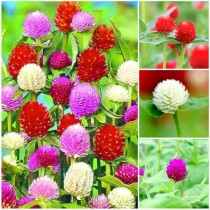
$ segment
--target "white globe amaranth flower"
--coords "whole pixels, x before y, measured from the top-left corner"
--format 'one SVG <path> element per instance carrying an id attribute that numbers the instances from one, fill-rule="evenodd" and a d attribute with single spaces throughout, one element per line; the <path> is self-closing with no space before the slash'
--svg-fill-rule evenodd
<path id="1" fill-rule="evenodd" d="M 26 142 L 24 138 L 22 138 L 21 134 L 16 133 L 14 132 L 10 132 L 12 133 L 8 133 L 3 136 L 5 137 L 2 137 L 2 147 L 7 149 L 14 150 L 18 149 L 22 147 L 26 144 Z"/>
<path id="2" fill-rule="evenodd" d="M 70 166 L 68 172 L 67 170 L 66 176 L 64 180 L 64 189 L 72 195 L 76 197 L 80 200 L 82 197 L 86 197 L 89 196 L 93 185 L 93 180 L 94 174 L 92 168 L 87 164 L 83 162 L 77 162 L 79 163 L 75 163 Z"/>
<path id="3" fill-rule="evenodd" d="M 176 80 L 172 79 L 167 79 L 169 80 L 165 80 L 159 83 L 158 84 L 153 92 L 153 102 L 156 107 L 163 112 L 166 113 L 174 114 L 177 111 L 178 107 L 186 103 L 189 97 L 189 94 L 184 85 L 180 82 Z"/>
<path id="4" fill-rule="evenodd" d="M 127 61 L 120 65 L 120 67 L 118 69 L 117 74 L 118 80 L 125 83 L 131 85 L 129 86 L 134 86 L 138 83 L 138 79 L 139 67 L 138 62 L 132 60 L 128 60 L 130 61 Z"/>
<path id="5" fill-rule="evenodd" d="M 114 102 L 125 102 L 129 101 L 130 98 L 128 90 L 124 87 L 120 85 L 114 85 L 112 86 L 107 88 L 106 92 L 105 94 L 108 99 Z"/>
<path id="6" fill-rule="evenodd" d="M 130 190 L 124 187 L 119 187 L 115 188 L 109 193 L 108 198 L 111 204 L 116 208 L 121 208 L 130 209 L 135 208 L 135 197 Z"/>
<path id="7" fill-rule="evenodd" d="M 11 166 L 17 167 L 17 157 L 12 155 L 13 156 L 9 155 L 7 155 L 3 157 L 3 161 L 8 164 L 13 165 Z"/>
<path id="8" fill-rule="evenodd" d="M 34 92 L 36 93 L 38 92 L 45 86 L 46 82 L 46 76 L 44 72 L 39 65 L 33 64 L 28 64 L 24 66 L 23 66 L 20 71 L 18 76 L 17 79 L 18 84 L 21 89 Z"/>

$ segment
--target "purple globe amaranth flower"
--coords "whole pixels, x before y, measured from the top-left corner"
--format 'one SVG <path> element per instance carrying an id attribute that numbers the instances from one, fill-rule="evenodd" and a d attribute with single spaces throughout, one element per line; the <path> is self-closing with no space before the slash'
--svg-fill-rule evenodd
<path id="1" fill-rule="evenodd" d="M 27 204 L 35 200 L 35 198 L 29 196 L 25 196 L 25 197 L 20 198 L 17 203 L 16 208 L 18 208 L 25 205 L 26 204 Z M 30 208 L 39 208 L 39 205 L 35 205 Z"/>
<path id="2" fill-rule="evenodd" d="M 187 174 L 186 163 L 185 164 L 184 160 L 177 158 L 173 158 L 175 159 L 170 160 L 167 166 L 166 172 L 169 179 L 171 179 L 175 181 L 176 182 L 181 181 L 185 179 Z"/>
<path id="3" fill-rule="evenodd" d="M 13 99 L 15 93 L 17 89 L 16 87 L 12 86 L 6 86 L 2 87 L 2 110 L 5 111 L 13 111 L 18 109 L 22 104 L 23 99 L 22 96 L 20 96 L 16 99 Z"/>
<path id="4" fill-rule="evenodd" d="M 93 209 L 107 209 L 112 208 L 112 205 L 110 203 L 108 198 L 103 194 L 99 195 L 93 198 L 89 201 L 88 206 Z"/>
<path id="5" fill-rule="evenodd" d="M 68 54 L 66 52 L 60 51 L 56 51 L 52 53 L 49 59 L 49 64 L 50 68 L 57 69 L 59 70 L 64 68 L 70 65 L 72 62 L 71 58 L 69 58 Z"/>
<path id="6" fill-rule="evenodd" d="M 74 15 L 72 19 L 71 26 L 74 29 L 72 30 L 76 30 L 80 32 L 88 30 L 92 28 L 95 23 L 93 16 L 89 13 L 81 11 L 79 12 L 78 12 Z"/>
<path id="7" fill-rule="evenodd" d="M 16 198 L 16 194 L 14 189 L 12 185 L 8 182 L 2 182 L 1 186 L 2 198 L 2 208 L 15 208 L 16 206 L 16 202 L 17 202 Z"/>
<path id="8" fill-rule="evenodd" d="M 70 157 L 75 157 L 79 156 L 81 157 L 86 155 L 86 154 L 90 149 L 90 138 L 88 133 L 86 129 L 78 123 L 68 127 L 63 133 L 60 138 L 60 150 L 64 152 L 65 154 L 66 155 Z"/>
<path id="9" fill-rule="evenodd" d="M 145 170 L 142 168 L 139 169 L 139 174 L 140 176 L 144 176 Z"/>
<path id="10" fill-rule="evenodd" d="M 116 177 L 122 181 L 123 183 L 127 184 L 131 184 L 135 182 L 138 182 L 138 168 L 135 166 L 131 164 L 125 163 L 124 163 L 120 165 L 119 166 L 115 172 L 115 177 Z"/>
<path id="11" fill-rule="evenodd" d="M 130 107 L 125 111 L 124 116 L 124 121 L 127 122 L 133 121 L 137 119 L 138 119 L 138 106 L 136 105 L 134 105 Z"/>
<path id="12" fill-rule="evenodd" d="M 54 173 L 56 173 L 58 172 L 60 168 L 59 161 L 59 157 L 58 150 L 55 148 L 51 146 L 43 145 L 44 146 L 40 146 L 33 154 L 32 153 L 28 160 L 28 166 L 29 170 L 33 171 L 34 170 L 38 169 L 39 167 L 43 167 L 47 168 L 50 167 L 54 167 Z"/>
<path id="13" fill-rule="evenodd" d="M 96 89 L 91 85 L 87 83 L 81 83 L 73 87 L 69 98 L 69 105 L 71 110 L 74 114 L 76 118 L 87 116 L 96 112 L 98 109 L 100 105 L 100 97 Z"/>
<path id="14" fill-rule="evenodd" d="M 50 33 L 51 29 L 51 23 L 47 16 L 43 13 L 39 11 L 35 11 L 33 12 L 28 14 L 28 15 L 25 20 L 23 25 L 24 31 L 24 35 L 29 37 L 36 38 L 40 38 L 46 36 Z"/>
<path id="15" fill-rule="evenodd" d="M 53 80 L 52 85 L 50 90 L 50 94 L 55 101 L 59 104 L 64 105 L 68 102 L 69 96 L 73 85 L 72 84 L 70 79 L 65 77 L 58 77 Z"/>

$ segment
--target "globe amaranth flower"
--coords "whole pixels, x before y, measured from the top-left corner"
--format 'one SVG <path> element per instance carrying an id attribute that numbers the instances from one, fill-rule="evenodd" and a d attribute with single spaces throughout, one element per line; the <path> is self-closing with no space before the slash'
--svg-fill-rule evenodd
<path id="1" fill-rule="evenodd" d="M 77 31 L 81 32 L 91 29 L 95 23 L 93 16 L 89 13 L 81 11 L 74 14 L 74 15 L 72 19 L 71 26 L 73 30 L 77 30 Z"/>
<path id="2" fill-rule="evenodd" d="M 27 204 L 35 200 L 35 198 L 29 196 L 25 196 L 25 197 L 20 198 L 17 203 L 16 208 L 18 208 Z M 35 205 L 30 208 L 39 208 L 39 205 Z"/>
<path id="3" fill-rule="evenodd" d="M 160 33 L 167 33 L 172 32 L 175 28 L 175 23 L 174 19 L 169 16 L 165 15 L 161 16 L 159 16 L 156 20 L 153 28 L 150 30 L 155 31 L 156 31 Z"/>
<path id="4" fill-rule="evenodd" d="M 71 110 L 77 119 L 78 118 L 83 117 L 95 113 L 98 109 L 100 105 L 101 100 L 99 95 L 96 89 L 91 85 L 87 83 L 81 83 L 73 87 L 69 98 L 69 105 Z"/>
<path id="5" fill-rule="evenodd" d="M 7 149 L 14 150 L 18 149 L 24 146 L 26 142 L 25 141 L 20 134 L 13 132 L 9 133 L 8 133 L 3 136 L 5 137 L 2 137 L 2 147 Z"/>
<path id="6" fill-rule="evenodd" d="M 88 203 L 89 208 L 96 209 L 108 209 L 112 208 L 112 205 L 110 203 L 108 198 L 103 194 L 99 195 L 91 199 Z"/>
<path id="7" fill-rule="evenodd" d="M 43 176 L 45 177 L 38 178 L 34 180 L 33 181 L 30 186 L 28 191 L 31 196 L 32 197 L 36 199 L 42 199 L 48 201 L 46 200 L 51 200 L 55 199 L 59 197 L 59 189 L 57 183 L 48 177 L 47 176 Z"/>
<path id="8" fill-rule="evenodd" d="M 135 182 L 138 182 L 138 168 L 135 166 L 131 164 L 126 163 L 122 163 L 124 164 L 119 165 L 115 172 L 115 177 L 116 177 L 122 181 L 123 183 L 127 184 L 131 184 Z"/>
<path id="9" fill-rule="evenodd" d="M 11 154 L 4 156 L 2 160 L 4 161 L 2 162 L 6 162 L 5 163 L 10 165 L 11 166 L 18 167 L 17 162 L 17 157 L 13 155 L 9 155 Z"/>
<path id="10" fill-rule="evenodd" d="M 63 133 L 60 138 L 60 150 L 64 152 L 67 156 L 76 158 L 77 157 L 79 156 L 80 157 L 87 155 L 86 154 L 90 149 L 90 137 L 86 129 L 78 123 L 68 127 Z"/>
<path id="11" fill-rule="evenodd" d="M 36 93 L 38 92 L 45 86 L 46 82 L 46 76 L 43 70 L 38 65 L 34 64 L 28 64 L 24 66 L 21 69 L 17 78 L 17 81 L 20 88 L 24 90 L 31 91 Z"/>
<path id="12" fill-rule="evenodd" d="M 51 29 L 51 23 L 47 16 L 43 13 L 39 11 L 35 11 L 33 12 L 28 14 L 28 15 L 25 20 L 23 25 L 24 31 L 24 35 L 29 37 L 36 38 L 40 38 L 46 36 L 50 33 Z"/>
<path id="13" fill-rule="evenodd" d="M 139 174 L 140 176 L 144 176 L 145 170 L 142 168 L 139 169 Z"/>
<path id="14" fill-rule="evenodd" d="M 16 194 L 14 189 L 12 185 L 8 182 L 3 182 L 1 183 L 2 201 L 2 208 L 15 208 L 16 206 L 16 202 L 17 202 L 16 198 Z"/>
<path id="15" fill-rule="evenodd" d="M 21 132 L 21 134 L 22 138 L 23 138 L 28 142 L 34 139 L 25 133 L 23 132 Z"/>
<path id="16" fill-rule="evenodd" d="M 109 193 L 108 198 L 110 202 L 113 206 L 115 208 L 125 208 L 130 209 L 135 208 L 135 197 L 130 190 L 124 187 L 118 187 L 116 188 L 115 188 Z"/>
<path id="17" fill-rule="evenodd" d="M 68 54 L 65 52 L 59 50 L 54 52 L 53 52 L 50 57 L 49 60 L 49 64 L 50 68 L 57 69 L 59 70 L 64 68 L 70 65 L 72 62 L 71 58 L 69 58 Z"/>
<path id="18" fill-rule="evenodd" d="M 138 118 L 138 106 L 136 105 L 134 105 L 130 107 L 125 111 L 124 116 L 124 120 L 126 123 L 132 121 L 137 120 Z"/>
<path id="19" fill-rule="evenodd" d="M 105 93 L 107 98 L 112 101 L 115 102 L 125 102 L 129 101 L 130 98 L 128 90 L 124 87 L 120 85 L 114 85 L 112 86 L 107 88 L 106 93 Z"/>
<path id="20" fill-rule="evenodd" d="M 54 173 L 57 173 L 59 170 L 60 169 L 59 158 L 58 150 L 55 148 L 51 146 L 43 145 L 44 146 L 40 146 L 33 154 L 31 154 L 28 160 L 28 166 L 29 170 L 33 171 L 34 170 L 39 169 L 37 168 L 43 167 L 47 168 L 52 167 L 54 168 Z"/>
<path id="21" fill-rule="evenodd" d="M 184 85 L 180 82 L 176 80 L 170 79 L 162 81 L 158 84 L 153 92 L 153 102 L 158 109 L 165 113 L 169 113 L 173 114 L 177 111 L 178 107 L 182 105 L 187 102 L 189 95 L 188 91 L 186 90 Z"/>
<path id="22" fill-rule="evenodd" d="M 139 68 L 138 62 L 132 60 L 128 60 L 130 61 L 127 61 L 120 65 L 120 67 L 119 67 L 117 72 L 117 76 L 119 80 L 120 81 L 125 83 L 131 86 L 135 86 L 138 82 L 138 78 Z"/>
<path id="23" fill-rule="evenodd" d="M 82 197 L 86 197 L 89 196 L 93 185 L 93 175 L 94 177 L 93 171 L 89 165 L 83 162 L 80 162 L 72 164 L 66 174 L 66 176 L 64 180 L 64 189 L 72 195 L 76 197 L 80 200 Z"/>
<path id="24" fill-rule="evenodd" d="M 171 179 L 175 181 L 176 182 L 184 180 L 186 178 L 187 174 L 186 164 L 184 160 L 177 158 L 173 158 L 175 159 L 170 160 L 167 166 L 166 173 L 169 179 Z"/>
<path id="25" fill-rule="evenodd" d="M 73 85 L 72 84 L 70 79 L 65 77 L 58 77 L 53 80 L 50 91 L 50 94 L 55 101 L 59 104 L 64 105 L 68 102 L 69 96 Z"/>
<path id="26" fill-rule="evenodd" d="M 22 104 L 23 98 L 21 94 L 18 98 L 13 98 L 17 89 L 16 87 L 7 85 L 7 86 L 2 87 L 2 110 L 5 111 L 14 111 L 18 109 Z"/>

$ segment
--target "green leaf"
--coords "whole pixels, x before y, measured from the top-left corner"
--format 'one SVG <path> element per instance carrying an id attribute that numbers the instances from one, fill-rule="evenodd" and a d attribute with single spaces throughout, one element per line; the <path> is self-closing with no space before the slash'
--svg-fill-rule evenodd
<path id="1" fill-rule="evenodd" d="M 198 36 L 190 43 L 208 43 L 209 41 L 209 37 L 205 36 Z"/>
<path id="2" fill-rule="evenodd" d="M 19 207 L 20 208 L 22 208 L 29 209 L 35 205 L 39 205 L 43 202 L 40 200 L 35 200 L 33 201 L 28 203 L 24 205 Z"/>
<path id="3" fill-rule="evenodd" d="M 13 97 L 14 100 L 19 98 L 19 97 L 23 95 L 23 91 L 19 90 L 16 90 Z"/>
<path id="4" fill-rule="evenodd" d="M 134 120 L 134 121 L 129 122 L 125 124 L 124 125 L 119 127 L 122 132 L 126 138 L 127 137 L 133 136 L 138 134 L 138 120 Z"/>
<path id="5" fill-rule="evenodd" d="M 49 135 L 51 136 L 48 135 L 44 137 L 43 140 L 44 141 L 48 143 L 53 146 L 58 147 L 56 148 L 60 148 L 59 141 L 59 139 L 57 135 Z"/>
<path id="6" fill-rule="evenodd" d="M 85 207 L 78 205 L 75 203 L 63 203 L 60 205 L 64 208 L 72 209 L 75 208 L 79 209 L 84 208 L 85 208 Z"/>
<path id="7" fill-rule="evenodd" d="M 100 112 L 94 117 L 99 121 L 97 122 L 104 123 L 106 122 L 106 116 L 104 112 Z"/>
<path id="8" fill-rule="evenodd" d="M 143 32 L 147 30 L 147 27 L 145 22 L 140 18 L 140 31 Z"/>
<path id="9" fill-rule="evenodd" d="M 16 40 L 18 41 L 16 41 L 14 46 L 13 47 L 13 48 L 22 43 L 22 42 L 26 42 L 28 39 L 28 37 L 23 35 L 21 37 Z"/>
<path id="10" fill-rule="evenodd" d="M 26 166 L 20 163 L 17 165 L 16 166 L 7 162 L 4 161 L 4 159 L 2 159 L 2 164 L 5 169 L 11 173 L 15 174 L 19 174 L 20 172 L 20 175 L 23 171 L 28 170 Z"/>
<path id="11" fill-rule="evenodd" d="M 27 161 L 30 155 L 35 151 L 35 148 L 37 141 L 36 139 L 31 141 L 27 144 L 26 148 L 26 152 L 25 159 Z"/>
<path id="12" fill-rule="evenodd" d="M 2 85 L 4 85 L 12 81 L 13 81 L 13 77 L 11 76 L 7 77 L 2 80 Z"/>
<path id="13" fill-rule="evenodd" d="M 108 117 L 118 119 L 120 119 L 124 116 L 122 115 L 118 115 L 114 113 L 109 110 L 102 104 L 102 108 L 104 112 Z"/>
<path id="14" fill-rule="evenodd" d="M 162 170 L 160 171 L 153 176 L 145 180 L 146 183 L 153 184 L 161 183 L 162 181 L 162 183 L 167 182 L 169 181 L 166 175 L 166 174 L 165 170 Z"/>

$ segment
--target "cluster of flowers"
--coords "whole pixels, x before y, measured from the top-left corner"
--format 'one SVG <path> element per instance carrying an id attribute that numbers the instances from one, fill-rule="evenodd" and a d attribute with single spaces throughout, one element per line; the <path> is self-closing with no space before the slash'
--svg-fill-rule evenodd
<path id="1" fill-rule="evenodd" d="M 28 196 L 17 199 L 14 187 L 15 180 L 2 182 L 2 208 L 13 208 L 22 206 L 35 200 L 40 199 L 45 202 L 59 198 L 59 186 L 52 177 L 48 175 L 47 171 L 53 169 L 53 175 L 57 174 L 62 166 L 59 162 L 61 153 L 71 159 L 71 164 L 64 178 L 63 184 L 65 191 L 79 200 L 88 197 L 87 205 L 91 208 L 134 208 L 136 204 L 135 197 L 130 190 L 124 187 L 115 187 L 107 196 L 102 194 L 92 198 L 89 197 L 94 183 L 94 171 L 88 163 L 78 161 L 78 158 L 85 157 L 92 148 L 97 158 L 106 162 L 110 162 L 123 155 L 125 150 L 125 137 L 120 129 L 114 123 L 101 125 L 97 129 L 93 138 L 81 121 L 85 117 L 89 117 L 100 109 L 102 97 L 93 82 L 99 82 L 105 76 L 109 77 L 108 69 L 106 61 L 106 52 L 115 46 L 117 42 L 113 29 L 103 24 L 96 26 L 94 18 L 91 14 L 83 11 L 77 2 L 62 2 L 58 5 L 54 21 L 56 26 L 64 35 L 76 31 L 80 33 L 89 30 L 93 31 L 89 47 L 80 53 L 76 61 L 76 76 L 74 80 L 67 75 L 63 76 L 57 76 L 52 82 L 48 93 L 61 108 L 62 112 L 58 123 L 53 120 L 50 112 L 44 104 L 38 102 L 36 98 L 45 86 L 49 77 L 43 69 L 43 52 L 41 38 L 49 35 L 52 29 L 51 22 L 44 13 L 37 11 L 28 14 L 23 24 L 24 34 L 37 42 L 30 44 L 22 42 L 13 48 L 9 57 L 7 67 L 8 71 L 17 83 L 17 86 L 7 85 L 2 88 L 2 110 L 8 113 L 8 132 L 2 138 L 2 147 L 11 151 L 10 155 L 3 157 L 3 162 L 17 166 L 19 161 L 14 153 L 19 149 L 25 147 L 31 141 L 37 141 L 38 146 L 30 155 L 27 161 L 27 167 L 29 171 L 40 171 L 39 176 L 31 182 L 28 191 Z M 123 106 L 125 102 L 129 103 L 123 115 L 124 124 L 136 120 L 138 116 L 137 104 L 131 104 L 132 95 L 127 88 L 135 87 L 138 82 L 138 62 L 129 59 L 119 66 L 116 77 L 117 82 L 106 89 L 105 97 L 113 103 L 117 103 Z M 63 48 L 52 53 L 49 58 L 47 64 L 51 72 L 65 69 L 72 64 L 72 60 Z M 134 165 L 127 163 L 121 163 L 114 172 L 114 176 L 126 184 L 131 184 L 138 181 L 138 168 Z M 43 140 L 55 124 L 57 128 L 57 135 L 59 139 L 59 148 L 48 144 Z M 20 133 L 12 132 L 11 113 L 19 110 Z M 30 101 L 24 102 L 24 93 L 32 96 Z M 64 114 L 64 107 L 70 108 L 71 113 Z M 5 178 L 9 171 L 5 168 Z M 16 95 L 21 90 L 22 94 Z M 94 138 L 93 144 L 90 139 Z"/>

